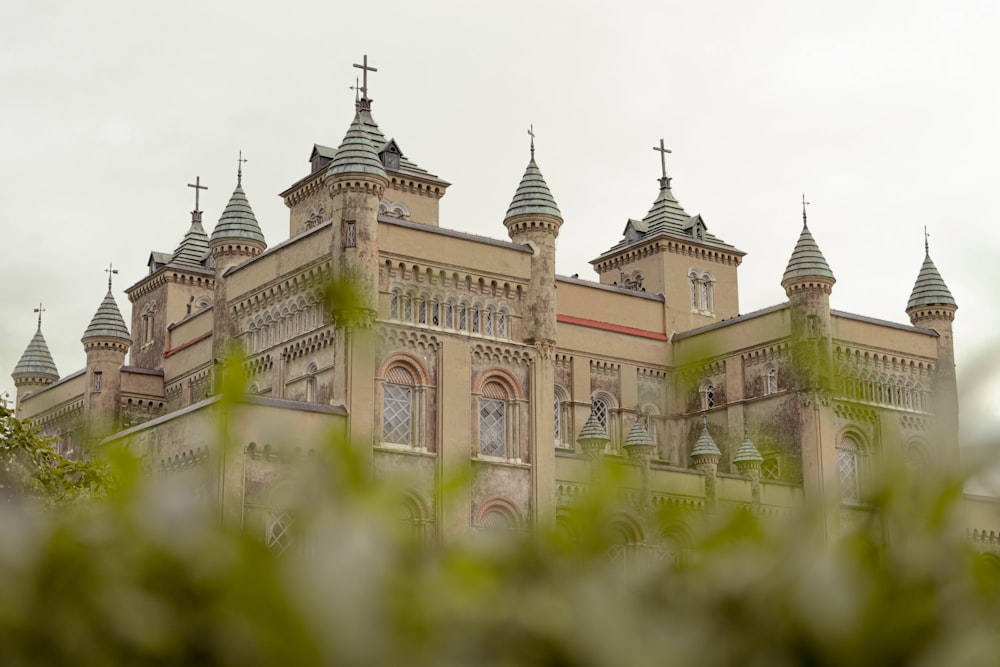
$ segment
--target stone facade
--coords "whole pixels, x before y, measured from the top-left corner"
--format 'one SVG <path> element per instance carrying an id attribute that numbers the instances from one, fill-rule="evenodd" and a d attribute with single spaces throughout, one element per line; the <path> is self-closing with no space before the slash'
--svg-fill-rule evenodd
<path id="1" fill-rule="evenodd" d="M 555 274 L 555 238 L 574 224 L 563 219 L 532 155 L 504 222 L 511 240 L 496 240 L 449 230 L 438 223 L 438 203 L 450 184 L 418 166 L 374 124 L 370 100 L 362 98 L 340 148 L 314 147 L 308 174 L 281 193 L 289 210 L 289 238 L 267 248 L 239 180 L 233 198 L 209 239 L 197 211 L 178 251 L 149 255 L 150 275 L 125 291 L 132 304 L 131 338 L 86 338 L 87 367 L 57 380 L 53 370 L 16 377 L 20 415 L 34 419 L 76 455 L 99 442 L 128 442 L 156 472 L 199 476 L 199 487 L 224 519 L 263 531 L 276 546 L 283 544 L 282 501 L 289 461 L 308 455 L 314 441 L 332 428 L 358 449 L 372 476 L 405 479 L 411 490 L 406 516 L 430 539 L 455 539 L 482 529 L 524 529 L 552 522 L 573 531 L 572 508 L 591 482 L 600 461 L 626 469 L 615 525 L 623 543 L 679 554 L 691 523 L 713 505 L 745 506 L 765 514 L 783 512 L 806 496 L 841 498 L 827 523 L 832 534 L 864 512 L 865 486 L 877 462 L 899 460 L 923 467 L 957 461 L 957 407 L 951 325 L 956 305 L 936 282 L 906 309 L 912 324 L 898 324 L 829 309 L 835 281 L 806 225 L 782 280 L 789 301 L 747 315 L 739 312 L 737 272 L 744 253 L 708 232 L 702 217 L 684 213 L 665 174 L 647 218 L 628 221 L 622 241 L 593 260 L 599 283 Z M 218 442 L 220 367 L 229 351 L 239 351 L 249 397 L 228 416 L 230 442 Z M 336 279 L 349 279 L 360 293 L 351 303 L 328 291 Z M 464 479 L 446 504 L 437 493 L 442 479 Z M 676 509 L 677 522 L 666 526 L 651 519 L 661 507 Z M 969 524 L 980 536 L 1000 527 Z"/>

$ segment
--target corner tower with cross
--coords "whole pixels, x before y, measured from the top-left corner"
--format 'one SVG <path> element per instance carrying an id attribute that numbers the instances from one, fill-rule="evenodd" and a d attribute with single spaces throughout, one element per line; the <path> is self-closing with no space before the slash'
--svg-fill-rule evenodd
<path id="1" fill-rule="evenodd" d="M 41 304 L 34 311 L 37 315 L 37 328 L 35 333 L 11 374 L 16 388 L 16 405 L 19 406 L 24 397 L 36 390 L 47 386 L 59 380 L 59 374 L 41 330 L 42 326 L 42 313 L 46 311 Z"/>
<path id="2" fill-rule="evenodd" d="M 599 275 L 602 284 L 652 295 L 662 294 L 666 302 L 667 330 L 685 331 L 735 316 L 739 313 L 737 270 L 745 254 L 709 231 L 705 219 L 699 214 L 689 216 L 672 192 L 672 180 L 667 171 L 667 155 L 672 153 L 662 138 L 651 148 L 659 154 L 661 173 L 657 180 L 659 187 L 657 196 L 645 217 L 626 221 L 622 240 L 591 263 Z"/>

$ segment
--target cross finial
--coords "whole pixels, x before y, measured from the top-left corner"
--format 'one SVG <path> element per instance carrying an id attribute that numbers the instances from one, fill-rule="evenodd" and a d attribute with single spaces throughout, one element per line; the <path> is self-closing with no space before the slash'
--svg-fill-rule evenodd
<path id="1" fill-rule="evenodd" d="M 242 178 L 242 164 L 248 161 L 242 157 L 242 152 L 240 149 L 238 160 L 238 185 L 241 186 Z"/>
<path id="2" fill-rule="evenodd" d="M 928 257 L 929 255 L 929 232 L 927 231 L 927 227 L 925 224 L 924 228 L 925 244 L 925 253 Z"/>
<path id="3" fill-rule="evenodd" d="M 192 213 L 201 213 L 199 202 L 199 198 L 200 190 L 207 190 L 207 186 L 200 186 L 200 176 L 197 176 L 195 184 L 188 184 L 188 187 L 191 187 L 195 189 L 195 209 Z"/>
<path id="4" fill-rule="evenodd" d="M 355 85 L 348 88 L 356 92 L 356 106 L 360 103 L 360 90 L 361 90 L 358 78 L 356 77 Z"/>
<path id="5" fill-rule="evenodd" d="M 530 144 L 531 158 L 534 159 L 535 146 L 534 145 L 534 139 L 535 135 L 533 131 L 533 124 L 530 123 L 528 133 L 531 138 L 530 140 Z"/>
<path id="6" fill-rule="evenodd" d="M 807 217 L 806 206 L 810 204 L 806 199 L 804 193 L 802 195 L 802 212 L 803 222 L 804 226 L 807 226 Z"/>
<path id="7" fill-rule="evenodd" d="M 38 308 L 36 308 L 32 311 L 38 314 L 38 328 L 40 331 L 41 327 L 42 314 L 45 310 L 40 301 Z"/>
<path id="8" fill-rule="evenodd" d="M 108 291 L 111 292 L 112 288 L 112 276 L 119 273 L 117 269 L 113 269 L 113 264 L 109 264 L 109 268 L 104 271 L 108 274 Z"/>
<path id="9" fill-rule="evenodd" d="M 660 152 L 661 156 L 661 171 L 662 175 L 660 181 L 661 189 L 665 189 L 670 187 L 670 179 L 667 174 L 665 159 L 665 155 L 672 152 L 671 150 L 666 148 L 664 141 L 661 137 L 659 146 L 653 146 L 654 151 Z"/>
<path id="10" fill-rule="evenodd" d="M 363 100 L 368 98 L 367 75 L 369 71 L 374 72 L 378 71 L 377 68 L 367 66 L 368 65 L 366 53 L 363 58 L 363 64 L 354 64 L 353 67 L 361 69 L 363 71 L 362 78 L 362 85 L 360 89 Z"/>

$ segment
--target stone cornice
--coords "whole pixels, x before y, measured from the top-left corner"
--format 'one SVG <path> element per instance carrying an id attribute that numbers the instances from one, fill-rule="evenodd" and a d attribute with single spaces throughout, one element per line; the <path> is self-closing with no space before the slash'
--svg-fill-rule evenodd
<path id="1" fill-rule="evenodd" d="M 740 266 L 744 253 L 734 249 L 724 249 L 691 241 L 690 242 L 664 235 L 645 242 L 633 244 L 619 249 L 610 251 L 590 262 L 599 274 L 612 270 L 646 257 L 664 253 L 668 253 L 691 257 L 699 260 L 734 266 Z"/>

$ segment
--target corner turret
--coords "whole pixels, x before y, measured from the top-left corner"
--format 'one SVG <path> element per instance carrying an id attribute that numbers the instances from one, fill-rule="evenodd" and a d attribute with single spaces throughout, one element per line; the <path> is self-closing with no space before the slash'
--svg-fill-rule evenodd
<path id="1" fill-rule="evenodd" d="M 932 378 L 932 400 L 933 410 L 937 418 L 937 440 L 941 442 L 945 453 L 942 460 L 956 460 L 958 436 L 958 403 L 953 334 L 953 321 L 958 305 L 930 257 L 928 237 L 925 229 L 925 256 L 907 304 L 906 312 L 914 326 L 931 329 L 937 332 L 937 366 Z"/>
<path id="2" fill-rule="evenodd" d="M 531 137 L 529 162 L 505 216 L 504 223 L 513 242 L 530 246 L 533 251 L 531 262 L 531 281 L 525 296 L 522 337 L 528 343 L 554 343 L 556 336 L 555 254 L 555 242 L 563 221 L 560 211 L 535 161 L 534 133 L 532 128 L 529 132 Z"/>
<path id="3" fill-rule="evenodd" d="M 86 369 L 86 385 L 84 397 L 84 412 L 89 431 L 88 435 L 92 440 L 114 430 L 121 398 L 121 369 L 133 341 L 115 300 L 111 288 L 111 275 L 118 272 L 109 266 L 108 291 L 83 335 L 81 339 L 87 356 Z"/>
<path id="4" fill-rule="evenodd" d="M 213 356 L 217 361 L 225 356 L 234 334 L 234 327 L 229 310 L 225 274 L 229 269 L 257 256 L 265 250 L 267 245 L 252 208 L 242 187 L 242 152 L 240 152 L 237 174 L 237 184 L 209 240 L 209 246 L 215 270 L 213 305 Z"/>
<path id="5" fill-rule="evenodd" d="M 11 375 L 16 387 L 16 405 L 19 406 L 24 397 L 36 390 L 58 381 L 59 374 L 41 330 L 41 315 L 44 310 L 41 305 L 35 311 L 38 315 L 37 329 L 35 333 L 21 357 L 15 366 Z"/>
<path id="6" fill-rule="evenodd" d="M 831 389 L 833 381 L 832 364 L 830 297 L 836 279 L 808 227 L 806 209 L 807 203 L 803 195 L 802 208 L 803 226 L 784 273 L 781 283 L 789 299 L 791 310 L 791 334 L 793 341 L 793 358 L 799 389 Z"/>

